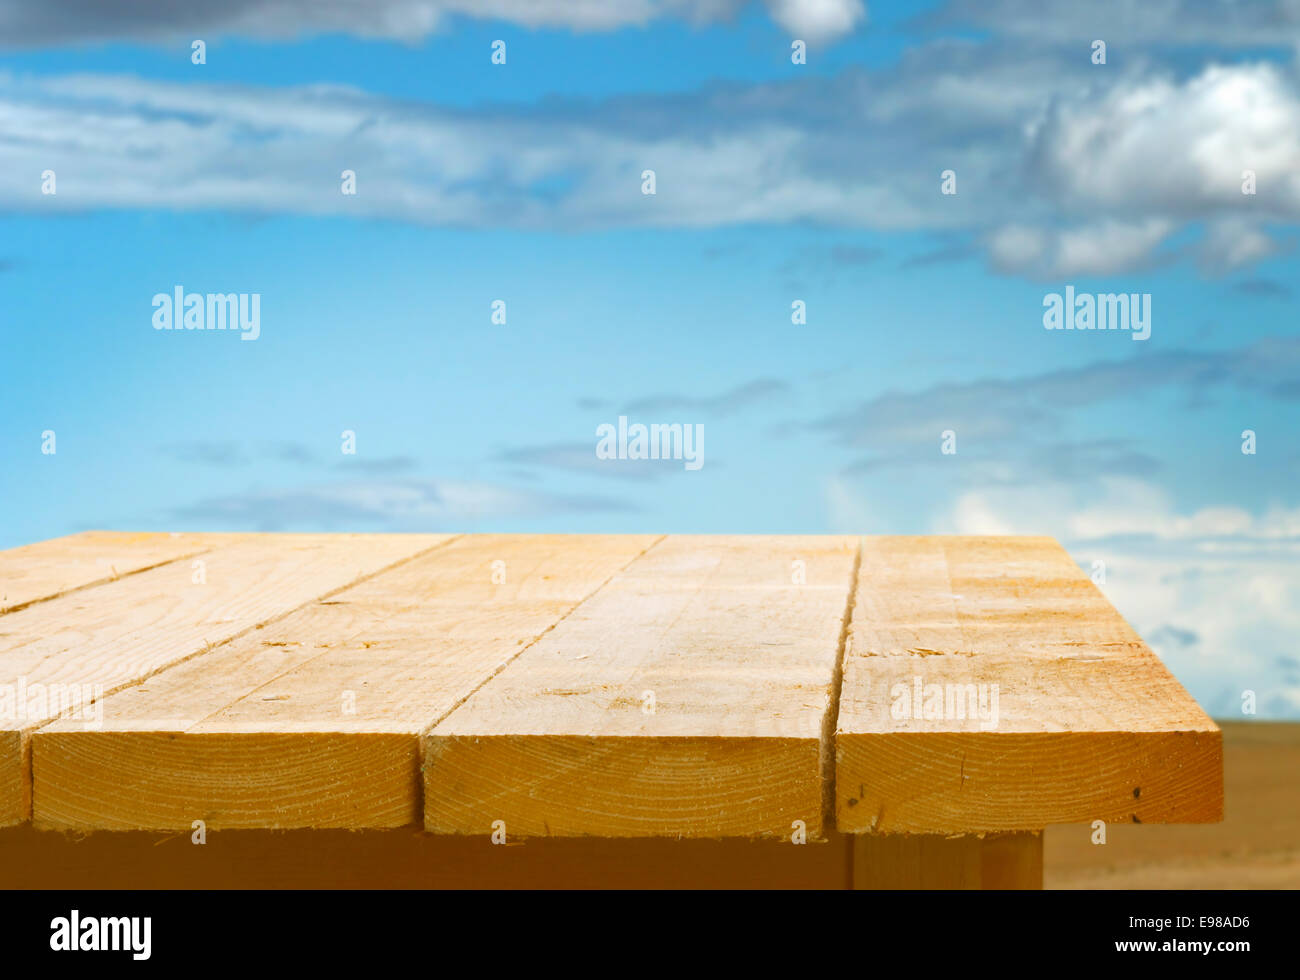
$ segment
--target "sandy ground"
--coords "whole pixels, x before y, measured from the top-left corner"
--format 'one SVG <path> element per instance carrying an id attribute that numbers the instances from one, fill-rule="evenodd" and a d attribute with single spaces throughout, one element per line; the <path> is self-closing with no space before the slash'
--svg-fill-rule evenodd
<path id="1" fill-rule="evenodd" d="M 1300 723 L 1219 722 L 1224 732 L 1225 766 L 1225 819 L 1221 824 L 1195 825 L 1110 824 L 1105 845 L 1092 845 L 1089 825 L 1064 825 L 1047 828 L 1044 841 L 1044 888 L 1142 888 L 1165 889 L 1300 888 Z"/>

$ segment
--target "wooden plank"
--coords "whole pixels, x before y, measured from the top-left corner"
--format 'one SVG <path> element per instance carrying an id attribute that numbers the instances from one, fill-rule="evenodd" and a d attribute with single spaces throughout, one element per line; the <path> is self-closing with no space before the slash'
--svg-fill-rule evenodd
<path id="1" fill-rule="evenodd" d="M 0 615 L 83 588 L 110 581 L 172 561 L 192 557 L 219 544 L 230 542 L 236 536 L 215 534 L 187 534 L 87 531 L 0 552 Z"/>
<path id="2" fill-rule="evenodd" d="M 858 889 L 893 890 L 941 889 L 950 890 L 1041 890 L 1043 881 L 1042 837 L 1041 833 L 1012 833 L 981 836 L 968 835 L 948 837 L 938 835 L 880 834 L 860 834 L 853 837 L 853 888 Z"/>
<path id="3" fill-rule="evenodd" d="M 34 821 L 45 828 L 187 829 L 199 818 L 211 829 L 269 827 L 389 827 L 420 823 L 419 736 L 634 558 L 656 542 L 654 536 L 478 535 L 458 540 L 321 601 L 203 657 L 176 666 L 105 700 L 105 725 L 93 732 L 70 720 L 51 724 L 34 737 Z"/>
<path id="4" fill-rule="evenodd" d="M 234 830 L 208 834 L 203 845 L 194 844 L 191 832 L 168 835 L 146 832 L 70 834 L 38 830 L 26 824 L 0 830 L 0 889 L 478 889 L 846 889 L 851 880 L 850 838 L 839 835 L 799 847 L 777 840 L 546 838 L 494 845 L 485 837 L 429 835 L 413 828 L 384 830 Z"/>
<path id="5" fill-rule="evenodd" d="M 300 606 L 446 541 L 443 535 L 269 535 L 234 542 L 204 554 L 197 569 L 188 562 L 173 563 L 22 609 L 0 619 L 0 827 L 26 818 L 30 810 L 30 735 L 39 725 L 62 714 L 72 714 L 80 727 L 94 726 L 104 710 L 103 696 L 257 627 Z"/>
<path id="6" fill-rule="evenodd" d="M 837 824 L 841 830 L 948 834 L 1041 829 L 1049 824 L 1075 821 L 1206 822 L 1223 818 L 1221 732 L 1056 542 L 1048 538 L 885 538 L 866 538 L 844 671 L 836 740 Z"/>
<path id="7" fill-rule="evenodd" d="M 425 826 L 434 833 L 489 835 L 500 820 L 510 838 L 552 836 L 794 837 L 800 820 L 810 839 L 821 835 L 824 809 L 822 766 L 829 763 L 829 727 L 841 635 L 857 549 L 856 539 L 843 537 L 670 537 L 636 562 L 434 728 L 425 741 Z"/>

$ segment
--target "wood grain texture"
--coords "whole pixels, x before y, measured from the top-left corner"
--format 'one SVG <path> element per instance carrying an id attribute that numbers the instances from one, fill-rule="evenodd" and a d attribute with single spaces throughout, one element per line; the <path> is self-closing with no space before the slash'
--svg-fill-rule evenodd
<path id="1" fill-rule="evenodd" d="M 1035 890 L 1043 888 L 1043 856 L 1042 835 L 1038 833 L 945 836 L 935 835 L 861 834 L 851 837 L 853 850 L 853 888 L 861 890 Z"/>
<path id="2" fill-rule="evenodd" d="M 236 536 L 219 534 L 188 534 L 88 531 L 0 552 L 0 615 L 89 586 L 107 582 L 172 561 L 191 557 L 218 545 L 231 542 Z"/>
<path id="3" fill-rule="evenodd" d="M 199 818 L 211 828 L 380 828 L 420 824 L 419 736 L 658 539 L 652 536 L 474 535 L 446 544 L 279 620 L 105 699 L 104 725 L 93 732 L 72 721 L 56 721 L 33 738 L 34 822 L 43 827 L 89 829 L 187 829 Z"/>
<path id="4" fill-rule="evenodd" d="M 0 826 L 24 819 L 30 812 L 30 735 L 37 727 L 61 715 L 71 716 L 84 729 L 102 719 L 104 696 L 227 641 L 329 593 L 443 542 L 444 535 L 267 535 L 233 542 L 202 554 L 198 569 L 189 562 L 176 562 L 34 605 L 0 618 L 0 742 L 6 768 L 0 778 Z"/>
<path id="5" fill-rule="evenodd" d="M 858 541 L 842 537 L 669 537 L 623 572 L 433 729 L 425 739 L 425 828 L 436 833 L 489 835 L 501 820 L 509 837 L 791 837 L 799 820 L 811 839 L 821 834 L 823 821 L 823 746 L 827 746 L 838 655 Z M 807 581 L 798 584 L 800 561 Z"/>
<path id="6" fill-rule="evenodd" d="M 1046 538 L 885 538 L 865 538 L 844 672 L 836 739 L 837 826 L 847 832 L 943 834 L 1041 829 L 1049 824 L 1074 821 L 1215 822 L 1223 815 L 1221 732 L 1056 542 Z"/>

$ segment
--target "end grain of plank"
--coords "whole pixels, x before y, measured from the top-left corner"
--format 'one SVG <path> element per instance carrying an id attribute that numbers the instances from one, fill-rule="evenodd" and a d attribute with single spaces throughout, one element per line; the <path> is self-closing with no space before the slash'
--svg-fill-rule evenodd
<path id="1" fill-rule="evenodd" d="M 1041 829 L 1049 824 L 1093 820 L 1145 822 L 1214 822 L 1223 817 L 1221 732 L 1056 542 L 1045 538 L 885 538 L 866 538 L 845 664 L 837 734 L 837 826 L 844 832 L 944 834 Z"/>
<path id="2" fill-rule="evenodd" d="M 508 837 L 793 837 L 799 820 L 812 840 L 822 833 L 823 803 L 820 763 L 825 719 L 831 710 L 840 639 L 858 542 L 848 537 L 670 537 L 633 564 L 434 728 L 425 739 L 425 827 L 435 833 L 490 835 L 500 820 Z"/>

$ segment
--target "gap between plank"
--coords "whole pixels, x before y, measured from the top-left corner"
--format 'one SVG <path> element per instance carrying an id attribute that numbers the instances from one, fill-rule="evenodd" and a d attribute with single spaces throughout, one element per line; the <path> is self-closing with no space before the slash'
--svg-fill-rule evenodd
<path id="1" fill-rule="evenodd" d="M 83 591 L 128 578 L 138 574 L 209 553 L 226 542 L 210 544 L 188 553 L 165 559 L 144 567 L 129 570 L 120 574 L 110 566 L 111 576 L 67 588 L 49 595 L 40 596 L 19 604 L 0 609 L 0 616 L 5 616 L 51 600 L 65 597 Z"/>
<path id="2" fill-rule="evenodd" d="M 613 578 L 620 574 L 664 540 L 668 535 L 661 535 L 644 549 L 636 554 L 623 566 L 616 570 L 587 595 L 499 666 L 432 722 L 420 731 L 419 736 L 421 740 L 492 680 L 550 632 L 603 590 Z"/>
<path id="3" fill-rule="evenodd" d="M 835 833 L 836 769 L 835 735 L 838 723 L 839 707 L 842 692 L 844 663 L 848 646 L 851 641 L 851 628 L 856 599 L 858 581 L 863 552 L 863 538 L 859 534 L 848 590 L 832 677 L 829 707 L 824 717 L 820 745 L 820 755 L 822 786 L 822 811 L 823 835 L 829 830 Z M 851 871 L 852 851 L 850 846 L 849 857 Z"/>
<path id="4" fill-rule="evenodd" d="M 214 644 L 208 644 L 200 650 L 156 668 L 145 675 L 115 686 L 88 702 L 92 704 L 132 687 L 139 686 L 158 674 L 186 662 L 214 651 L 258 629 L 279 621 L 308 606 L 326 599 L 448 545 L 464 537 L 458 534 L 361 576 L 269 618 L 257 622 L 245 629 Z M 46 719 L 31 729 L 33 733 L 61 719 L 66 711 Z M 30 733 L 22 738 L 25 743 L 30 743 Z M 32 775 L 29 767 L 28 776 Z M 34 786 L 28 788 L 34 791 Z"/>
<path id="5" fill-rule="evenodd" d="M 424 794 L 424 740 L 430 732 L 449 717 L 487 684 L 561 623 L 598 594 L 618 575 L 625 571 L 666 539 L 666 534 L 658 537 L 609 576 L 587 595 L 498 667 L 423 729 L 419 733 L 420 750 L 418 754 L 417 791 L 421 828 L 426 806 Z"/>
<path id="6" fill-rule="evenodd" d="M 315 656 L 303 661 L 296 663 L 271 677 L 261 684 L 241 694 L 238 700 L 244 700 L 252 697 L 257 692 L 275 684 L 279 680 L 287 674 L 303 669 L 317 660 L 329 655 L 330 651 L 326 650 Z M 476 692 L 484 683 L 501 670 L 508 666 L 508 662 L 500 667 L 490 676 L 478 685 L 466 696 L 457 700 L 451 708 L 431 725 L 421 729 L 417 737 L 422 738 L 430 729 L 438 724 Z M 452 543 L 456 540 L 462 539 L 466 535 L 459 535 L 416 555 L 372 574 L 377 575 L 397 567 L 407 561 L 413 561 L 427 554 L 436 549 Z M 194 721 L 190 728 L 196 727 L 225 711 L 231 705 L 227 704 L 219 707 L 201 718 Z M 410 606 L 405 606 L 391 613 L 379 622 L 384 625 L 395 616 L 409 611 L 419 605 L 420 598 L 416 597 Z M 617 574 L 628 567 L 632 562 L 640 558 L 654 546 L 660 542 L 666 536 L 661 536 L 649 546 L 637 554 L 613 574 Z M 547 632 L 575 610 L 571 610 L 563 617 L 536 637 L 514 655 L 511 660 L 515 659 L 526 649 L 535 643 Z M 373 625 L 365 624 L 341 642 L 345 642 L 373 629 Z M 583 597 L 579 604 L 604 587 L 613 576 L 611 575 L 594 590 L 589 596 Z M 366 579 L 360 579 L 345 588 L 350 588 L 354 585 L 359 584 Z M 298 610 L 293 610 L 289 615 Z M 311 600 L 315 602 L 320 600 Z"/>

